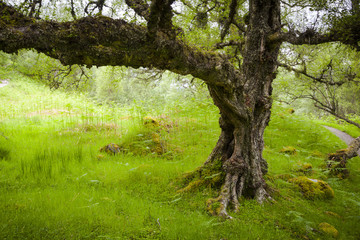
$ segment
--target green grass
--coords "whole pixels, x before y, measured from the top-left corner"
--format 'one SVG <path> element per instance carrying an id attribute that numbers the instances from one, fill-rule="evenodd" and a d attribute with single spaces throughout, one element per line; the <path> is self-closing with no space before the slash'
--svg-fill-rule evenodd
<path id="1" fill-rule="evenodd" d="M 316 122 L 316 123 L 332 127 L 340 130 L 347 133 L 348 134 L 353 137 L 356 138 L 360 136 L 360 129 L 357 127 L 342 120 L 334 118 L 336 117 L 330 116 L 329 116 L 324 119 L 317 119 L 313 121 Z M 358 123 L 360 122 L 358 117 L 351 116 L 353 117 L 349 120 L 352 120 Z"/>
<path id="2" fill-rule="evenodd" d="M 273 196 L 276 202 L 260 205 L 253 200 L 241 199 L 241 211 L 237 213 L 229 212 L 235 219 L 231 221 L 224 221 L 207 213 L 205 204 L 206 200 L 218 194 L 211 189 L 182 194 L 177 193 L 175 180 L 183 174 L 196 168 L 204 162 L 215 144 L 219 134 L 217 109 L 210 104 L 200 103 L 195 99 L 162 109 L 155 109 L 151 112 L 144 112 L 140 107 L 116 108 L 95 105 L 84 96 L 63 93 L 59 91 L 53 92 L 29 79 L 14 73 L 6 73 L 11 80 L 10 85 L 0 90 L 0 239 L 332 239 L 318 231 L 319 222 L 328 222 L 339 231 L 339 239 L 358 239 L 360 219 L 360 168 L 359 157 L 349 161 L 350 177 L 345 180 L 327 177 L 324 159 L 328 153 L 347 146 L 318 123 L 289 113 L 284 109 L 274 106 L 270 126 L 266 129 L 264 155 L 269 164 L 268 184 L 275 189 Z M 335 198 L 331 200 L 305 200 L 297 187 L 278 177 L 284 174 L 294 176 L 305 175 L 300 170 L 304 163 L 312 163 L 313 171 L 307 174 L 312 178 L 325 179 L 335 191 Z M 141 140 L 141 136 L 147 131 L 142 123 L 143 116 L 158 116 L 162 114 L 165 122 L 172 126 L 161 132 L 161 139 L 167 143 L 168 154 L 158 155 L 154 153 L 137 154 L 148 147 L 149 139 Z M 138 152 L 134 150 L 114 156 L 100 153 L 99 148 L 109 143 L 127 143 L 137 141 Z M 295 156 L 279 152 L 285 146 L 293 146 L 296 150 Z M 335 216 L 326 212 L 335 212 Z"/>

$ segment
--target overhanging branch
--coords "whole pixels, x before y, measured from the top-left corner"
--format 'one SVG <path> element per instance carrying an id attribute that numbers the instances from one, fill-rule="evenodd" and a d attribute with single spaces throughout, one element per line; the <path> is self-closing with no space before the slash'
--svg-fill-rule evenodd
<path id="1" fill-rule="evenodd" d="M 336 117 L 343 120 L 348 123 L 353 125 L 359 128 L 360 130 L 360 124 L 353 121 L 341 115 L 329 110 L 329 109 L 315 104 L 315 108 L 316 107 L 322 110 L 327 112 Z"/>
<path id="2" fill-rule="evenodd" d="M 304 32 L 299 33 L 301 32 L 290 31 L 285 33 L 286 32 L 277 32 L 269 36 L 269 41 L 272 42 L 287 42 L 294 45 L 305 45 L 303 44 L 311 45 L 315 45 L 323 43 L 331 42 L 340 41 L 340 38 L 333 34 L 322 34 L 318 33 L 312 29 L 308 29 Z"/>
<path id="3" fill-rule="evenodd" d="M 190 74 L 210 84 L 225 86 L 230 86 L 232 81 L 238 80 L 240 74 L 227 59 L 218 54 L 194 49 L 180 40 L 158 30 L 151 40 L 148 36 L 148 28 L 103 16 L 93 17 L 88 17 L 69 22 L 36 21 L 23 15 L 4 3 L 0 3 L 0 15 L 5 17 L 0 18 L 0 49 L 8 53 L 16 53 L 19 49 L 32 48 L 49 56 L 60 60 L 65 65 L 77 64 L 90 66 L 94 65 L 99 66 L 123 66 L 155 68 L 167 70 L 184 75 Z"/>
<path id="4" fill-rule="evenodd" d="M 333 85 L 340 86 L 347 82 L 347 81 L 326 81 L 324 75 L 328 68 L 328 67 L 322 70 L 322 71 L 318 77 L 310 74 L 304 69 L 297 69 L 286 64 L 282 63 L 278 63 L 278 66 L 283 67 L 287 70 L 290 71 L 292 71 L 296 73 L 301 74 L 311 79 L 316 82 L 322 83 L 328 85 L 335 86 Z"/>

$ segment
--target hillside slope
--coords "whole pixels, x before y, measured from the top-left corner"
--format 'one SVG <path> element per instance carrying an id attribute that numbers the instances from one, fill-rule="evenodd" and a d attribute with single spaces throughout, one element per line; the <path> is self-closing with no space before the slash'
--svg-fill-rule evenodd
<path id="1" fill-rule="evenodd" d="M 176 106 L 158 116 L 153 112 L 142 112 L 135 108 L 98 106 L 84 96 L 57 91 L 53 92 L 25 77 L 14 73 L 2 72 L 3 77 L 11 79 L 9 85 L 0 89 L 0 239 L 332 239 L 357 239 L 360 235 L 360 162 L 358 157 L 349 162 L 350 178 L 343 180 L 328 177 L 325 162 L 326 155 L 347 145 L 321 126 L 278 106 L 274 107 L 270 125 L 266 130 L 264 158 L 269 162 L 268 184 L 273 190 L 274 203 L 259 205 L 252 200 L 241 199 L 242 206 L 239 213 L 229 212 L 236 220 L 226 221 L 210 215 L 206 208 L 206 200 L 218 195 L 210 186 L 179 193 L 178 179 L 185 173 L 193 170 L 205 161 L 218 137 L 217 110 L 212 106 L 194 101 L 186 105 Z M 292 179 L 299 177 L 326 181 L 334 191 L 334 199 L 306 199 L 299 186 Z M 98 152 L 100 148 L 109 143 L 115 143 L 123 147 L 121 153 L 115 155 Z M 152 129 L 144 124 L 144 116 L 158 121 L 161 128 Z M 151 148 L 155 143 L 161 143 L 161 154 Z"/>

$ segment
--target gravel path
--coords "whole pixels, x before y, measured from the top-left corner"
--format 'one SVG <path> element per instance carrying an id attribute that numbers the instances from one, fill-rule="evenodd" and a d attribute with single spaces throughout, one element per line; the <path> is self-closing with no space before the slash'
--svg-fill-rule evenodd
<path id="1" fill-rule="evenodd" d="M 0 80 L 0 88 L 5 86 L 8 85 L 9 81 L 8 83 L 8 80 Z"/>
<path id="2" fill-rule="evenodd" d="M 327 126 L 323 126 L 337 136 L 342 140 L 349 146 L 350 144 L 354 139 L 354 138 L 346 133 L 334 128 Z M 359 149 L 357 153 L 358 155 L 359 157 L 360 155 L 360 151 Z"/>

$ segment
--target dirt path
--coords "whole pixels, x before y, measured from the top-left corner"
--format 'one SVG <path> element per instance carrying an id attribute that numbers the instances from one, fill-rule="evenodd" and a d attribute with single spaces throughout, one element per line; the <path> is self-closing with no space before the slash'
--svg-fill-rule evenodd
<path id="1" fill-rule="evenodd" d="M 8 83 L 8 80 L 0 80 L 0 88 L 5 86 L 8 85 L 9 81 Z"/>
<path id="2" fill-rule="evenodd" d="M 349 146 L 350 144 L 354 139 L 354 138 L 346 133 L 334 128 L 327 126 L 323 126 L 337 136 L 342 140 Z M 360 151 L 359 149 L 357 153 L 358 155 L 359 157 L 360 155 Z"/>

